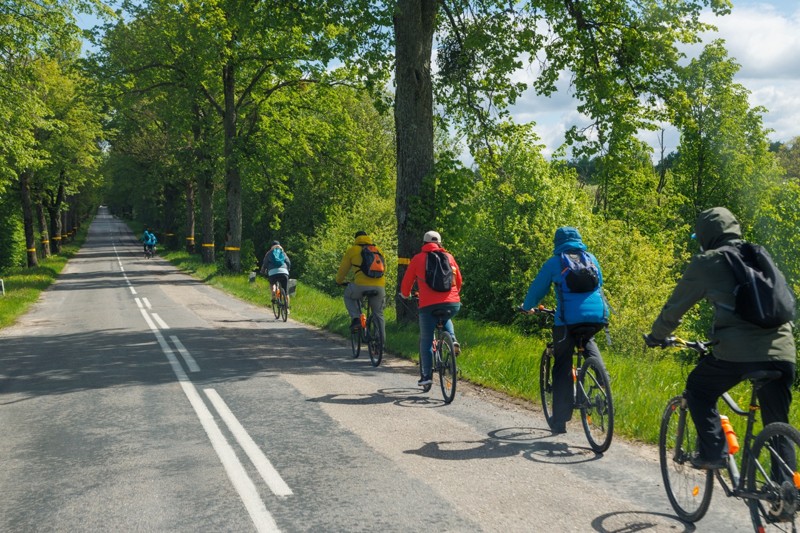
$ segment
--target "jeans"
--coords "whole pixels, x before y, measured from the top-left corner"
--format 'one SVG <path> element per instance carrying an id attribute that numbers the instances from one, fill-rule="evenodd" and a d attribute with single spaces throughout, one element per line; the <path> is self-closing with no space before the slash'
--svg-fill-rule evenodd
<path id="1" fill-rule="evenodd" d="M 450 334 L 454 342 L 456 339 L 452 319 L 460 309 L 461 303 L 444 303 L 442 304 L 435 304 L 419 309 L 420 341 L 420 361 L 421 375 L 424 379 L 428 379 L 432 377 L 433 356 L 433 349 L 432 344 L 435 330 L 438 322 L 438 318 L 433 316 L 433 312 L 437 310 L 450 310 L 451 315 L 444 325 L 444 329 Z"/>

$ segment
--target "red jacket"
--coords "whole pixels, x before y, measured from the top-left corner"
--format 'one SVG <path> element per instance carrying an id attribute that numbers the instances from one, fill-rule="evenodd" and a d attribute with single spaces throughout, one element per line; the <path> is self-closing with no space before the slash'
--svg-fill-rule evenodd
<path id="1" fill-rule="evenodd" d="M 454 258 L 450 253 L 445 251 L 453 270 L 454 276 L 454 281 L 449 292 L 441 292 L 432 290 L 425 282 L 425 276 L 427 252 L 439 249 L 444 250 L 439 243 L 430 242 L 423 245 L 420 252 L 412 258 L 401 282 L 401 294 L 408 298 L 416 281 L 419 291 L 419 308 L 442 303 L 460 303 L 459 293 L 462 285 L 462 278 L 460 270 Z"/>

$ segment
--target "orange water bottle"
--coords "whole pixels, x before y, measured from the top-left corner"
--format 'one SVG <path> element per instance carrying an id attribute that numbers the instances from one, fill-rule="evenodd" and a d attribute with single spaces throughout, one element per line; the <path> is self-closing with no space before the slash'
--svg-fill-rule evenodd
<path id="1" fill-rule="evenodd" d="M 367 324 L 366 323 L 366 317 L 364 313 L 361 313 L 360 316 L 360 324 L 362 329 L 366 329 Z"/>
<path id="2" fill-rule="evenodd" d="M 740 448 L 737 437 L 731 424 L 728 417 L 724 415 L 720 415 L 721 424 L 727 440 L 728 444 L 729 453 L 733 454 L 737 453 Z"/>

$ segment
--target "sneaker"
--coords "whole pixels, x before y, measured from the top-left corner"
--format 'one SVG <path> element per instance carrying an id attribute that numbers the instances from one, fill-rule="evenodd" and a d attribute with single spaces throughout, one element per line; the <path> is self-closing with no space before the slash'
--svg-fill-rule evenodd
<path id="1" fill-rule="evenodd" d="M 454 352 L 454 353 L 456 356 L 460 355 L 461 351 L 460 348 L 460 344 L 457 342 L 453 342 Z"/>
<path id="2" fill-rule="evenodd" d="M 432 384 L 432 379 L 430 378 L 426 378 L 422 377 L 418 382 L 418 386 L 424 387 L 427 386 L 431 386 Z"/>
<path id="3" fill-rule="evenodd" d="M 691 467 L 702 470 L 717 470 L 725 468 L 727 465 L 726 460 L 722 458 L 711 460 L 703 458 L 698 455 L 693 455 L 690 459 Z"/>
<path id="4" fill-rule="evenodd" d="M 560 434 L 564 434 L 567 432 L 565 424 L 561 423 L 563 424 L 554 424 L 551 428 L 551 430 L 552 434 L 556 435 Z"/>
<path id="5" fill-rule="evenodd" d="M 351 319 L 351 325 L 350 327 L 351 331 L 356 332 L 360 330 L 361 326 L 359 317 L 358 317 Z"/>

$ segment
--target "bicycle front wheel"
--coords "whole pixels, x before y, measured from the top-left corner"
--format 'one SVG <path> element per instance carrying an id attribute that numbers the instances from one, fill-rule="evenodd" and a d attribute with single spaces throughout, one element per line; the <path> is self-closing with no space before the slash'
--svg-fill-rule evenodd
<path id="1" fill-rule="evenodd" d="M 358 358 L 360 354 L 361 346 L 361 342 L 362 332 L 360 327 L 355 328 L 351 327 L 351 337 L 350 335 L 352 354 L 353 358 Z"/>
<path id="2" fill-rule="evenodd" d="M 544 416 L 548 425 L 552 430 L 553 424 L 553 397 L 552 374 L 552 370 L 554 359 L 552 349 L 548 347 L 544 351 L 541 356 L 540 365 L 539 381 L 541 402 Z"/>
<path id="3" fill-rule="evenodd" d="M 697 436 L 695 427 L 691 420 L 686 402 L 681 395 L 670 400 L 662 416 L 659 439 L 659 451 L 660 467 L 665 488 L 670 502 L 678 517 L 687 522 L 696 522 L 706 514 L 711 501 L 713 485 L 713 472 L 709 470 L 699 470 L 692 467 L 689 459 L 695 452 Z"/>
<path id="4" fill-rule="evenodd" d="M 371 316 L 368 322 L 367 336 L 369 353 L 372 366 L 376 367 L 380 365 L 383 353 L 383 338 L 377 321 L 374 316 Z"/>
<path id="5" fill-rule="evenodd" d="M 797 468 L 797 457 L 800 452 L 800 431 L 786 423 L 770 423 L 755 438 L 749 463 L 746 467 L 747 491 L 758 495 L 759 499 L 750 499 L 746 500 L 750 509 L 751 518 L 755 531 L 760 532 L 796 531 L 796 521 L 800 498 L 798 494 L 798 485 L 800 478 Z"/>
<path id="6" fill-rule="evenodd" d="M 614 411 L 609 376 L 602 362 L 595 357 L 589 357 L 585 361 L 580 370 L 578 378 L 579 402 L 581 417 L 585 433 L 592 449 L 597 453 L 603 453 L 609 448 L 612 440 L 614 423 Z"/>
<path id="7" fill-rule="evenodd" d="M 456 391 L 457 373 L 456 359 L 452 337 L 445 331 L 443 331 L 437 349 L 440 358 L 437 365 L 442 393 L 445 403 L 448 404 L 452 402 L 455 396 Z M 437 359 L 437 353 L 433 356 Z"/>

